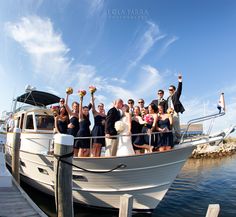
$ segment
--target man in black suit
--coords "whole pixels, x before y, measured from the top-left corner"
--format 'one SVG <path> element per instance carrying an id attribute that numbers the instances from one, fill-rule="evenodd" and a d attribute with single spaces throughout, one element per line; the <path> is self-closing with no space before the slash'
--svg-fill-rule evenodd
<path id="1" fill-rule="evenodd" d="M 130 112 L 131 116 L 133 116 L 134 110 L 134 100 L 133 99 L 129 99 L 128 102 L 129 110 L 129 114 Z"/>
<path id="2" fill-rule="evenodd" d="M 105 127 L 106 145 L 106 149 L 105 156 L 116 156 L 117 149 L 118 143 L 118 138 L 116 137 L 112 137 L 113 135 L 117 135 L 117 132 L 115 128 L 115 122 L 119 120 L 120 120 L 121 116 L 119 109 L 121 109 L 123 106 L 123 100 L 121 99 L 117 99 L 114 103 L 114 107 L 109 110 L 106 117 L 105 123 Z"/>
<path id="3" fill-rule="evenodd" d="M 165 114 L 167 111 L 168 106 L 167 104 L 167 100 L 166 100 L 162 97 L 164 97 L 164 92 L 162 89 L 158 90 L 158 99 L 152 101 L 151 103 L 155 104 L 158 108 L 158 104 L 159 105 L 163 106 L 164 112 Z"/>
<path id="4" fill-rule="evenodd" d="M 179 113 L 183 113 L 185 110 L 181 102 L 180 103 L 180 98 L 182 91 L 182 76 L 183 75 L 179 74 L 178 79 L 178 87 L 176 91 L 176 87 L 174 85 L 170 85 L 169 90 L 170 95 L 167 99 L 167 101 L 168 109 L 172 109 L 173 112 L 174 110 L 173 119 L 173 126 L 175 138 L 176 142 L 179 142 L 181 137 L 181 133 L 179 117 Z"/>

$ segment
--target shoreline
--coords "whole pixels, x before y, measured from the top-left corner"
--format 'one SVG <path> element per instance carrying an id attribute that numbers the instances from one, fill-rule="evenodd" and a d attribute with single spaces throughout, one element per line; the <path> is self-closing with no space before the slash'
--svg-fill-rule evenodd
<path id="1" fill-rule="evenodd" d="M 234 138 L 229 138 L 225 140 L 218 145 L 214 145 L 206 144 L 199 145 L 194 149 L 190 158 L 198 159 L 203 158 L 216 158 L 220 157 L 229 156 L 235 153 L 236 153 L 236 139 Z"/>

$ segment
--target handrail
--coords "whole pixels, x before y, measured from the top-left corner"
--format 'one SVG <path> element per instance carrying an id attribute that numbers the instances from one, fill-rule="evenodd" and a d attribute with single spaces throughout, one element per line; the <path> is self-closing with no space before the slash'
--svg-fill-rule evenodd
<path id="1" fill-rule="evenodd" d="M 182 135 L 180 142 L 181 144 L 184 140 L 184 137 L 187 133 L 189 129 L 189 128 L 192 124 L 202 122 L 208 120 L 214 119 L 219 117 L 225 115 L 225 112 L 220 112 L 220 113 L 209 115 L 198 118 L 193 119 L 189 121 L 188 121 L 186 130 L 184 132 Z"/>
<path id="2" fill-rule="evenodd" d="M 90 153 L 91 155 L 92 147 L 92 139 L 97 138 L 114 138 L 125 137 L 130 136 L 128 137 L 137 136 L 143 136 L 148 135 L 149 137 L 149 146 L 151 146 L 151 136 L 154 135 L 173 132 L 171 129 L 170 131 L 166 132 L 160 132 L 142 133 L 131 134 L 123 135 L 124 134 L 113 135 L 109 137 L 105 136 L 97 136 L 79 137 L 74 137 L 74 140 L 80 139 L 84 140 L 85 139 L 90 139 Z M 49 138 L 31 137 L 27 137 L 29 138 L 24 138 L 30 141 L 33 140 L 48 140 L 48 152 L 52 152 L 51 151 L 54 147 L 54 140 L 53 138 Z M 5 148 L 6 147 L 12 148 L 12 147 L 5 144 Z"/>

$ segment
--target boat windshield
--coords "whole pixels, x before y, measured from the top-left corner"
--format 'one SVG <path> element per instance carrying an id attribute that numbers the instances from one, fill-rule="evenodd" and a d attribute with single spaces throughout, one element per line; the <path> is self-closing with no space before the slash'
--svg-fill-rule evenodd
<path id="1" fill-rule="evenodd" d="M 44 114 L 40 115 L 38 114 L 36 115 L 35 116 L 36 123 L 37 129 L 38 130 L 53 130 L 54 126 L 54 117 L 49 115 Z"/>

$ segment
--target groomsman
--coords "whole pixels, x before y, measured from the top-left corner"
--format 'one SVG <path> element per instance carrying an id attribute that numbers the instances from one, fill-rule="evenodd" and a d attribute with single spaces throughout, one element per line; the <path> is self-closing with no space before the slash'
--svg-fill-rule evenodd
<path id="1" fill-rule="evenodd" d="M 108 112 L 106 117 L 105 124 L 106 148 L 105 156 L 116 156 L 117 149 L 118 143 L 118 138 L 116 137 L 111 137 L 118 134 L 115 128 L 115 122 L 119 120 L 120 120 L 121 116 L 119 109 L 121 109 L 123 106 L 123 100 L 121 99 L 117 99 L 114 103 L 114 107 L 111 108 Z"/>
<path id="2" fill-rule="evenodd" d="M 134 110 L 134 100 L 133 99 L 129 99 L 128 102 L 129 110 L 129 114 L 130 112 L 131 116 L 133 116 Z"/>
<path id="3" fill-rule="evenodd" d="M 182 76 L 183 75 L 179 74 L 178 79 L 178 86 L 176 91 L 176 87 L 174 85 L 170 85 L 169 88 L 169 94 L 170 94 L 167 100 L 168 109 L 172 109 L 174 110 L 173 119 L 173 126 L 175 138 L 176 142 L 179 142 L 181 138 L 181 133 L 179 117 L 179 113 L 183 113 L 185 110 L 181 102 L 180 103 L 180 99 L 182 91 Z"/>
<path id="4" fill-rule="evenodd" d="M 159 105 L 163 106 L 164 112 L 165 113 L 167 112 L 168 104 L 167 106 L 167 101 L 163 98 L 164 96 L 164 91 L 161 89 L 159 89 L 157 95 L 158 93 L 158 99 L 152 101 L 151 103 L 155 104 L 158 108 Z"/>

